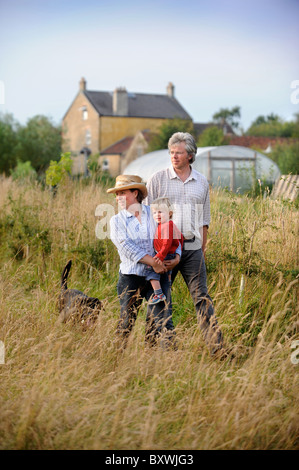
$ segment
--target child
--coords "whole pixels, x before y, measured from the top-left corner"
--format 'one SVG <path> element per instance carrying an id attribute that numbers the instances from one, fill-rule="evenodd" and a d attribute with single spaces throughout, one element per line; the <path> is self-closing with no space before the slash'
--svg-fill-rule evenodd
<path id="1" fill-rule="evenodd" d="M 174 259 L 176 255 L 176 251 L 180 243 L 183 250 L 183 236 L 171 219 L 173 214 L 171 204 L 168 198 L 164 197 L 157 199 L 151 204 L 151 208 L 154 220 L 156 221 L 158 225 L 155 233 L 154 242 L 154 246 L 156 253 L 154 258 L 162 264 L 165 259 Z M 148 277 L 154 290 L 154 293 L 150 299 L 149 304 L 155 304 L 166 299 L 161 288 L 160 281 L 160 276 L 155 273 L 148 276 Z M 169 271 L 169 281 L 171 284 L 171 271 Z"/>

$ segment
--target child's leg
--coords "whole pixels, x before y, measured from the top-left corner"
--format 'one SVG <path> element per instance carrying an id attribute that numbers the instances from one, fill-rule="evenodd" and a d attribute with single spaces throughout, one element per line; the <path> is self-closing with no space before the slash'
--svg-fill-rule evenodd
<path id="1" fill-rule="evenodd" d="M 162 289 L 161 288 L 161 286 L 160 281 L 155 279 L 151 279 L 150 282 L 154 291 Z"/>
<path id="2" fill-rule="evenodd" d="M 149 304 L 153 304 L 157 303 L 166 299 L 165 295 L 163 293 L 161 286 L 160 281 L 155 279 L 150 279 L 150 282 L 154 291 L 154 293 L 149 300 Z"/>
<path id="3" fill-rule="evenodd" d="M 154 295 L 161 295 L 163 294 L 163 290 L 162 292 L 160 281 L 155 279 L 151 279 L 150 281 L 153 289 L 154 291 Z"/>

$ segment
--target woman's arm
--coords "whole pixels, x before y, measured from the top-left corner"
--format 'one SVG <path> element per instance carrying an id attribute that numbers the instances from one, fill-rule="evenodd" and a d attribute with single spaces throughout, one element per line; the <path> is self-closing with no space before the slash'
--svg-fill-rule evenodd
<path id="1" fill-rule="evenodd" d="M 156 259 L 149 255 L 145 255 L 144 257 L 139 260 L 139 262 L 150 266 L 153 268 L 156 273 L 160 274 L 165 273 L 168 269 L 163 265 L 165 264 L 160 264 Z"/>

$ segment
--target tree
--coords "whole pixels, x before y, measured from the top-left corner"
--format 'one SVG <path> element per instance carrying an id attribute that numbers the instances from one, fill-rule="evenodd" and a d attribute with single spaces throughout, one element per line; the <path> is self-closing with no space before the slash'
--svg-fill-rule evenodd
<path id="1" fill-rule="evenodd" d="M 222 129 L 220 129 L 216 126 L 212 126 L 207 128 L 200 134 L 197 145 L 200 147 L 213 146 L 227 145 L 229 142 L 227 138 L 225 136 Z"/>
<path id="2" fill-rule="evenodd" d="M 71 174 L 72 164 L 73 166 L 73 161 L 71 157 L 70 152 L 67 152 L 63 154 L 62 153 L 59 162 L 55 161 L 51 161 L 49 166 L 45 173 L 46 173 L 46 184 L 54 188 L 60 183 L 63 183 L 66 179 L 67 176 Z"/>
<path id="3" fill-rule="evenodd" d="M 7 114 L 3 115 L 0 115 L 0 173 L 4 173 L 9 176 L 10 170 L 15 167 L 17 162 L 17 155 L 16 150 L 18 139 L 18 133 L 19 125 L 14 119 L 12 114 Z"/>
<path id="4" fill-rule="evenodd" d="M 59 159 L 61 151 L 61 128 L 53 124 L 50 119 L 44 116 L 38 115 L 28 120 L 26 126 L 20 128 L 18 135 L 18 139 L 17 154 L 20 161 L 30 161 L 34 169 L 39 172 L 45 170 L 51 160 L 57 161 Z"/>
<path id="5" fill-rule="evenodd" d="M 168 149 L 168 143 L 169 139 L 174 133 L 179 132 L 189 132 L 190 134 L 194 134 L 194 131 L 192 122 L 188 120 L 184 120 L 179 118 L 169 119 L 159 127 L 158 133 L 154 135 L 150 141 L 148 149 L 149 152 L 162 149 Z"/>
<path id="6" fill-rule="evenodd" d="M 291 173 L 295 175 L 299 175 L 299 142 L 295 142 L 288 144 L 280 144 L 276 145 L 270 155 L 271 159 L 275 161 L 281 170 L 282 174 L 287 174 Z"/>
<path id="7" fill-rule="evenodd" d="M 254 120 L 249 128 L 245 134 L 254 136 L 275 137 L 280 137 L 299 138 L 299 118 L 298 114 L 295 115 L 296 119 L 295 121 L 285 121 L 277 115 L 272 113 L 267 116 L 259 116 Z"/>
<path id="8" fill-rule="evenodd" d="M 236 106 L 231 109 L 226 108 L 222 108 L 217 112 L 213 115 L 213 119 L 216 124 L 220 124 L 223 125 L 226 123 L 230 125 L 233 129 L 238 129 L 239 127 L 239 120 L 241 116 L 241 110 L 239 106 Z"/>
<path id="9" fill-rule="evenodd" d="M 15 168 L 10 170 L 11 175 L 13 180 L 18 181 L 31 181 L 35 180 L 36 176 L 36 171 L 32 168 L 31 163 L 30 161 L 24 162 L 22 162 L 18 161 L 16 166 Z"/>

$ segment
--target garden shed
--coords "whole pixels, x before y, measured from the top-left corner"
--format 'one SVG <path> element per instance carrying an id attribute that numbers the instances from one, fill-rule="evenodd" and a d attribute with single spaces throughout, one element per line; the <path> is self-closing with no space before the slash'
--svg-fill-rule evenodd
<path id="1" fill-rule="evenodd" d="M 196 157 L 192 166 L 206 177 L 211 185 L 215 187 L 229 188 L 230 190 L 243 192 L 251 188 L 255 179 L 259 179 L 267 184 L 272 185 L 281 175 L 279 168 L 270 158 L 261 153 L 246 147 L 239 146 L 223 145 L 225 146 L 202 147 L 198 148 Z M 124 170 L 124 174 L 135 174 L 141 176 L 145 182 L 157 171 L 166 168 L 171 165 L 169 151 L 167 149 L 151 152 L 140 157 L 129 164 Z"/>

